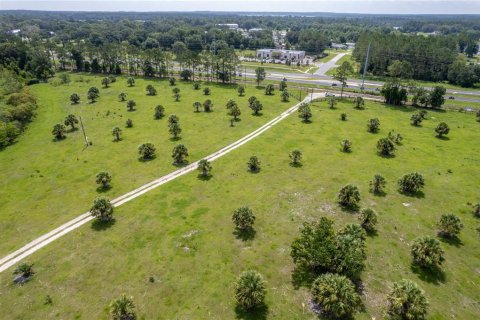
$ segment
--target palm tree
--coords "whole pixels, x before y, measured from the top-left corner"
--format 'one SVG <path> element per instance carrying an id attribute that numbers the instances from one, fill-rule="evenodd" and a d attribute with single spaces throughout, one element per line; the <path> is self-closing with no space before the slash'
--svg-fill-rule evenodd
<path id="1" fill-rule="evenodd" d="M 101 171 L 103 172 L 99 172 L 96 176 L 96 183 L 102 185 L 102 188 L 107 189 L 112 179 L 112 177 L 110 173 L 106 171 Z"/>
<path id="2" fill-rule="evenodd" d="M 155 107 L 154 118 L 157 119 L 161 119 L 164 115 L 165 110 L 163 106 L 162 105 L 158 105 Z"/>
<path id="3" fill-rule="evenodd" d="M 141 145 L 140 145 L 138 149 L 138 153 L 142 156 L 143 159 L 150 159 L 154 157 L 156 149 L 152 143 L 145 143 Z"/>
<path id="4" fill-rule="evenodd" d="M 173 164 L 180 164 L 184 163 L 185 159 L 189 154 L 188 155 L 188 150 L 183 144 L 179 144 L 175 146 L 172 151 L 172 157 L 174 160 Z"/>
<path id="5" fill-rule="evenodd" d="M 314 282 L 311 290 L 314 302 L 320 305 L 323 313 L 327 316 L 340 319 L 349 318 L 354 313 L 359 310 L 361 304 L 361 300 L 352 281 L 344 276 L 335 274 L 327 273 L 317 278 Z"/>
<path id="6" fill-rule="evenodd" d="M 242 85 L 240 85 L 237 90 L 239 95 L 239 96 L 243 96 L 245 92 L 245 87 Z"/>
<path id="7" fill-rule="evenodd" d="M 256 172 L 260 171 L 260 164 L 261 164 L 259 160 L 256 156 L 251 156 L 248 162 L 247 163 L 248 169 L 252 172 Z"/>
<path id="8" fill-rule="evenodd" d="M 102 197 L 94 200 L 93 206 L 91 207 L 90 211 L 92 215 L 102 222 L 107 222 L 112 220 L 113 218 L 113 213 L 114 209 L 111 203 L 110 202 L 107 198 Z"/>
<path id="9" fill-rule="evenodd" d="M 374 230 L 377 223 L 377 214 L 374 210 L 369 208 L 365 208 L 360 211 L 359 218 L 360 225 L 366 230 L 364 231 L 370 232 Z"/>
<path id="10" fill-rule="evenodd" d="M 463 225 L 460 219 L 460 218 L 453 214 L 449 213 L 447 214 L 443 214 L 440 219 L 437 225 L 439 235 L 444 237 L 451 238 L 456 237 L 460 232 L 463 228 Z"/>
<path id="11" fill-rule="evenodd" d="M 136 102 L 133 100 L 129 100 L 127 103 L 127 107 L 128 111 L 133 111 L 135 110 Z"/>
<path id="12" fill-rule="evenodd" d="M 283 102 L 288 102 L 289 100 L 289 94 L 287 89 L 284 89 L 281 94 L 282 103 Z"/>
<path id="13" fill-rule="evenodd" d="M 101 82 L 104 87 L 107 88 L 110 82 L 110 79 L 108 77 L 104 77 L 106 78 L 103 78 Z"/>
<path id="14" fill-rule="evenodd" d="M 233 116 L 234 120 L 237 121 L 239 116 L 241 115 L 241 111 L 239 107 L 236 105 L 234 105 L 230 110 L 229 115 Z"/>
<path id="15" fill-rule="evenodd" d="M 131 87 L 135 85 L 135 79 L 133 77 L 129 77 L 127 80 L 128 85 Z"/>
<path id="16" fill-rule="evenodd" d="M 299 165 L 300 161 L 302 157 L 302 152 L 299 150 L 293 150 L 289 155 L 289 156 L 291 160 L 291 164 L 295 166 Z"/>
<path id="17" fill-rule="evenodd" d="M 112 134 L 115 138 L 115 141 L 120 141 L 120 137 L 122 130 L 117 126 L 115 126 L 112 130 Z"/>
<path id="18" fill-rule="evenodd" d="M 246 231 L 247 230 L 252 229 L 254 222 L 256 218 L 253 213 L 252 209 L 246 206 L 244 206 L 239 208 L 234 211 L 232 216 L 232 220 L 234 223 L 236 228 L 242 231 Z"/>
<path id="19" fill-rule="evenodd" d="M 65 134 L 66 130 L 64 125 L 60 123 L 58 124 L 56 124 L 53 128 L 52 133 L 54 136 L 56 140 L 61 140 L 65 138 Z"/>
<path id="20" fill-rule="evenodd" d="M 124 293 L 120 298 L 113 300 L 110 305 L 110 314 L 114 320 L 136 320 L 135 305 L 132 297 L 127 297 Z"/>
<path id="21" fill-rule="evenodd" d="M 235 284 L 235 296 L 238 306 L 246 310 L 250 310 L 263 305 L 265 300 L 266 292 L 266 288 L 265 283 L 262 276 L 257 271 L 249 270 L 242 273 Z"/>
<path id="22" fill-rule="evenodd" d="M 172 136 L 173 134 L 173 138 L 176 139 L 177 139 L 178 135 L 180 134 L 182 130 L 178 122 L 174 122 L 174 123 L 169 124 L 169 131 Z"/>
<path id="23" fill-rule="evenodd" d="M 122 91 L 119 95 L 120 102 L 121 100 L 122 102 L 126 100 L 127 95 L 123 92 Z"/>
<path id="24" fill-rule="evenodd" d="M 375 194 L 379 194 L 383 192 L 383 188 L 385 187 L 386 183 L 386 181 L 384 177 L 378 174 L 374 175 L 372 182 L 371 180 L 370 183 L 370 188 L 371 192 Z"/>
<path id="25" fill-rule="evenodd" d="M 449 133 L 450 129 L 448 125 L 444 122 L 440 122 L 435 129 L 436 134 L 437 132 L 437 137 L 441 138 L 443 135 L 447 135 Z"/>
<path id="26" fill-rule="evenodd" d="M 435 268 L 440 266 L 445 259 L 444 256 L 444 252 L 440 245 L 439 241 L 433 238 L 427 236 L 415 239 L 412 246 L 411 251 L 412 258 L 414 263 L 420 267 L 431 268 Z"/>
<path id="27" fill-rule="evenodd" d="M 352 208 L 357 206 L 359 201 L 360 201 L 360 194 L 358 188 L 354 185 L 350 184 L 345 186 L 339 191 L 338 196 L 338 200 L 341 205 L 345 207 L 350 207 Z"/>
<path id="28" fill-rule="evenodd" d="M 69 125 L 71 126 L 71 130 L 74 131 L 76 129 L 75 124 L 77 124 L 79 122 L 75 115 L 71 114 L 70 114 L 65 118 L 64 123 L 67 127 Z"/>
<path id="29" fill-rule="evenodd" d="M 422 320 L 426 318 L 428 303 L 423 291 L 419 288 L 415 282 L 404 279 L 393 283 L 393 290 L 388 294 L 387 299 L 388 304 L 387 313 L 390 319 L 411 319 Z"/>
<path id="30" fill-rule="evenodd" d="M 194 101 L 193 106 L 196 110 L 196 112 L 199 112 L 199 108 L 203 105 L 199 102 L 195 102 Z"/>
<path id="31" fill-rule="evenodd" d="M 309 122 L 311 117 L 312 117 L 312 113 L 310 107 L 307 103 L 302 103 L 298 109 L 300 119 L 301 117 L 305 123 Z"/>
<path id="32" fill-rule="evenodd" d="M 80 100 L 80 96 L 76 93 L 73 93 L 72 95 L 71 93 L 70 100 L 73 104 L 77 104 Z"/>
<path id="33" fill-rule="evenodd" d="M 207 160 L 205 159 L 203 159 L 199 161 L 197 169 L 201 172 L 202 177 L 207 177 L 212 169 L 211 163 Z"/>

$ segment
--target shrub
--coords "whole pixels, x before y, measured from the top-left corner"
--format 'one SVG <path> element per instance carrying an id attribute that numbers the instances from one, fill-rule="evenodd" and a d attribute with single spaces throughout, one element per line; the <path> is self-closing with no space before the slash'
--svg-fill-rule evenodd
<path id="1" fill-rule="evenodd" d="M 183 144 L 179 144 L 175 146 L 172 151 L 172 158 L 174 159 L 173 164 L 177 165 L 182 164 L 185 162 L 185 158 L 188 157 L 188 150 Z"/>
<path id="2" fill-rule="evenodd" d="M 445 237 L 456 237 L 460 232 L 463 227 L 463 225 L 460 219 L 460 218 L 453 214 L 449 213 L 447 214 L 443 214 L 440 219 L 437 225 L 439 235 Z"/>
<path id="3" fill-rule="evenodd" d="M 251 270 L 242 273 L 239 277 L 235 284 L 235 296 L 238 306 L 246 310 L 250 310 L 259 307 L 263 305 L 266 293 L 265 283 L 262 276 L 258 272 Z"/>
<path id="4" fill-rule="evenodd" d="M 299 116 L 305 123 L 309 122 L 311 117 L 312 117 L 312 113 L 309 104 L 305 103 L 303 103 L 299 106 L 298 110 Z"/>
<path id="5" fill-rule="evenodd" d="M 235 225 L 236 228 L 242 231 L 245 231 L 253 228 L 253 225 L 256 218 L 253 213 L 252 209 L 248 207 L 244 206 L 234 210 L 232 217 L 232 220 Z"/>
<path id="6" fill-rule="evenodd" d="M 180 76 L 183 80 L 187 81 L 188 80 L 192 77 L 193 74 L 191 70 L 187 69 L 185 69 L 180 72 Z"/>
<path id="7" fill-rule="evenodd" d="M 15 268 L 13 274 L 19 275 L 25 278 L 29 278 L 35 274 L 35 272 L 33 268 L 33 264 L 29 263 L 21 263 Z"/>
<path id="8" fill-rule="evenodd" d="M 239 107 L 236 105 L 234 105 L 230 110 L 229 115 L 233 116 L 233 118 L 236 122 L 237 121 L 239 116 L 241 115 L 241 111 Z"/>
<path id="9" fill-rule="evenodd" d="M 335 249 L 333 255 L 333 260 L 329 270 L 333 272 L 344 275 L 352 279 L 359 279 L 361 273 L 365 268 L 365 263 L 366 258 L 365 247 L 366 231 L 358 224 L 349 224 L 339 231 L 335 237 Z"/>
<path id="10" fill-rule="evenodd" d="M 435 268 L 440 266 L 444 260 L 444 252 L 440 245 L 440 243 L 435 239 L 427 236 L 427 237 L 418 238 L 413 242 L 411 250 L 411 254 L 413 259 L 413 263 L 421 267 L 428 268 Z"/>
<path id="11" fill-rule="evenodd" d="M 129 77 L 127 80 L 128 85 L 131 87 L 135 85 L 135 79 L 133 77 Z"/>
<path id="12" fill-rule="evenodd" d="M 335 109 L 335 107 L 337 103 L 337 101 L 335 97 L 328 97 L 327 99 L 327 103 L 330 109 Z"/>
<path id="13" fill-rule="evenodd" d="M 112 177 L 110 173 L 105 171 L 101 171 L 103 172 L 99 172 L 96 176 L 96 182 L 97 184 L 101 184 L 102 188 L 104 188 L 104 189 L 108 188 L 112 179 Z"/>
<path id="14" fill-rule="evenodd" d="M 93 205 L 90 210 L 91 214 L 98 220 L 102 222 L 107 222 L 112 220 L 113 218 L 113 213 L 114 209 L 112 205 L 108 199 L 103 197 L 94 200 Z"/>
<path id="15" fill-rule="evenodd" d="M 396 320 L 410 319 L 413 320 L 421 320 L 425 319 L 427 313 L 428 303 L 423 291 L 419 288 L 415 282 L 404 279 L 393 283 L 393 290 L 387 295 L 387 315 L 389 319 Z"/>
<path id="16" fill-rule="evenodd" d="M 205 177 L 209 176 L 210 173 L 212 169 L 211 163 L 207 160 L 205 159 L 203 159 L 199 161 L 198 165 L 197 170 L 200 171 L 202 176 Z"/>
<path id="17" fill-rule="evenodd" d="M 377 214 L 374 210 L 369 208 L 366 208 L 361 210 L 358 218 L 359 218 L 360 225 L 368 232 L 375 230 L 375 226 L 377 223 Z"/>
<path id="18" fill-rule="evenodd" d="M 376 174 L 370 182 L 370 188 L 371 192 L 375 194 L 379 194 L 382 193 L 384 188 L 386 184 L 386 181 L 384 177 L 378 174 Z"/>
<path id="19" fill-rule="evenodd" d="M 119 100 L 123 102 L 126 100 L 127 96 L 124 92 L 121 92 L 118 97 L 119 97 Z"/>
<path id="20" fill-rule="evenodd" d="M 420 125 L 423 120 L 422 116 L 419 114 L 413 114 L 411 117 L 411 124 L 414 126 L 420 126 Z"/>
<path id="21" fill-rule="evenodd" d="M 317 278 L 313 283 L 311 291 L 314 302 L 320 305 L 323 314 L 328 317 L 340 319 L 343 319 L 351 317 L 353 313 L 357 312 L 361 305 L 361 300 L 357 292 L 356 292 L 354 284 L 349 279 L 344 276 L 328 273 Z"/>
<path id="22" fill-rule="evenodd" d="M 425 120 L 427 116 L 428 112 L 425 110 L 421 110 L 420 109 L 419 114 L 421 117 L 421 118 Z"/>
<path id="23" fill-rule="evenodd" d="M 129 128 L 133 127 L 133 121 L 131 119 L 127 119 L 126 122 L 126 127 Z"/>
<path id="24" fill-rule="evenodd" d="M 169 133 L 174 137 L 172 138 L 177 139 L 178 135 L 180 134 L 182 130 L 178 122 L 174 122 L 174 123 L 169 124 Z"/>
<path id="25" fill-rule="evenodd" d="M 287 102 L 289 101 L 289 97 L 290 95 L 287 89 L 283 89 L 285 90 L 282 90 L 281 97 L 281 101 L 283 102 Z"/>
<path id="26" fill-rule="evenodd" d="M 378 118 L 372 118 L 374 119 L 369 119 L 367 123 L 367 128 L 369 132 L 373 133 L 377 133 L 379 129 L 380 123 Z"/>
<path id="27" fill-rule="evenodd" d="M 211 91 L 209 87 L 205 87 L 203 90 L 204 95 L 210 95 L 211 93 Z"/>
<path id="28" fill-rule="evenodd" d="M 140 145 L 138 149 L 138 152 L 140 156 L 144 159 L 151 159 L 155 156 L 155 152 L 156 150 L 153 144 L 151 143 L 145 143 L 141 145 Z"/>
<path id="29" fill-rule="evenodd" d="M 154 110 L 154 118 L 158 120 L 165 116 L 165 108 L 161 105 L 157 105 Z"/>
<path id="30" fill-rule="evenodd" d="M 78 94 L 74 93 L 72 95 L 71 93 L 70 100 L 73 104 L 78 104 L 80 100 L 80 96 Z"/>
<path id="31" fill-rule="evenodd" d="M 440 122 L 435 129 L 435 131 L 437 135 L 437 137 L 441 137 L 448 134 L 450 129 L 448 125 L 444 122 Z"/>
<path id="32" fill-rule="evenodd" d="M 292 165 L 296 165 L 300 164 L 300 162 L 302 158 L 302 152 L 299 150 L 294 150 L 289 154 L 290 160 L 291 158 L 291 163 Z"/>
<path id="33" fill-rule="evenodd" d="M 66 129 L 64 125 L 60 123 L 56 124 L 55 124 L 53 128 L 52 133 L 54 136 L 56 140 L 61 140 L 65 138 L 66 137 L 65 135 Z"/>
<path id="34" fill-rule="evenodd" d="M 347 119 L 347 114 L 346 113 L 342 113 L 340 116 L 340 118 L 342 121 L 346 121 Z"/>
<path id="35" fill-rule="evenodd" d="M 113 320 L 136 320 L 135 305 L 132 297 L 127 297 L 124 293 L 121 298 L 113 300 L 110 305 L 110 314 Z"/>
<path id="36" fill-rule="evenodd" d="M 195 112 L 197 112 L 197 113 L 201 111 L 199 110 L 202 105 L 201 103 L 197 101 L 198 102 L 194 102 L 193 105 L 194 109 L 195 107 Z"/>
<path id="37" fill-rule="evenodd" d="M 173 115 L 170 115 L 168 119 L 168 123 L 169 125 L 174 123 L 178 123 L 179 121 L 178 115 L 177 117 L 175 114 L 171 114 Z"/>
<path id="38" fill-rule="evenodd" d="M 341 150 L 346 153 L 351 152 L 351 150 L 352 142 L 346 139 L 344 140 L 342 140 L 340 144 L 341 146 Z"/>
<path id="39" fill-rule="evenodd" d="M 106 78 L 103 78 L 101 82 L 105 89 L 106 88 L 107 88 L 110 82 L 110 79 L 108 77 L 104 77 Z"/>
<path id="40" fill-rule="evenodd" d="M 395 145 L 394 144 L 390 139 L 386 138 L 382 138 L 377 141 L 377 149 L 380 154 L 385 156 L 389 156 L 393 155 L 395 149 Z"/>
<path id="41" fill-rule="evenodd" d="M 260 162 L 256 156 L 251 156 L 247 164 L 249 171 L 254 172 L 258 172 L 260 171 L 260 167 L 261 163 Z"/>
<path id="42" fill-rule="evenodd" d="M 201 86 L 202 85 L 198 82 L 194 82 L 193 85 L 194 90 L 199 90 Z"/>
<path id="43" fill-rule="evenodd" d="M 420 189 L 424 187 L 424 179 L 422 175 L 417 172 L 414 172 L 409 174 L 405 174 L 398 182 L 400 192 L 407 193 L 415 193 L 419 191 Z"/>
<path id="44" fill-rule="evenodd" d="M 169 80 L 170 87 L 171 86 L 175 86 L 176 80 L 174 77 L 170 77 Z"/>
<path id="45" fill-rule="evenodd" d="M 349 184 L 340 189 L 339 193 L 338 194 L 338 200 L 341 205 L 345 207 L 348 207 L 353 208 L 357 207 L 360 200 L 360 195 L 359 191 L 357 187 L 351 184 Z"/>

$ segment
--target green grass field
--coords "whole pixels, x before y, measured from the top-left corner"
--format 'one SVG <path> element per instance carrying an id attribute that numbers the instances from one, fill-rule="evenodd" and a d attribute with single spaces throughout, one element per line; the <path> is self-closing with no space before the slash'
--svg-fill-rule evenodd
<path id="1" fill-rule="evenodd" d="M 327 109 L 325 102 L 315 102 L 312 123 L 304 124 L 295 116 L 291 116 L 254 140 L 212 163 L 214 175 L 208 181 L 199 179 L 196 172 L 186 175 L 115 209 L 116 222 L 108 228 L 99 230 L 88 224 L 27 258 L 34 264 L 37 273 L 27 285 L 14 286 L 10 271 L 0 274 L 0 318 L 25 319 L 107 319 L 109 302 L 123 293 L 134 296 L 140 319 L 316 319 L 308 306 L 309 288 L 293 286 L 293 266 L 289 253 L 290 245 L 302 223 L 326 216 L 335 220 L 336 228 L 357 220 L 355 214 L 341 210 L 335 201 L 338 190 L 347 183 L 357 184 L 361 193 L 361 207 L 373 207 L 379 214 L 378 233 L 367 239 L 367 262 L 363 275 L 365 311 L 356 315 L 358 319 L 384 318 L 385 297 L 394 281 L 405 278 L 416 281 L 429 299 L 429 319 L 475 319 L 480 312 L 478 301 L 480 257 L 479 235 L 475 229 L 480 223 L 470 212 L 470 203 L 479 202 L 479 125 L 472 114 L 453 112 L 430 112 L 422 127 L 412 127 L 408 122 L 415 109 L 368 102 L 365 110 L 354 110 L 351 102 L 339 103 L 336 110 Z M 81 152 L 81 138 L 78 132 L 59 143 L 51 143 L 50 126 L 72 109 L 66 99 L 73 88 L 82 93 L 92 84 L 72 83 L 69 88 L 41 85 L 31 88 L 39 95 L 40 105 L 39 115 L 18 144 L 1 152 L 2 175 L 9 179 L 2 190 L 2 199 L 7 195 L 7 204 L 0 212 L 13 211 L 1 219 L 12 222 L 3 234 L 3 253 L 42 230 L 49 229 L 87 209 L 96 193 L 93 177 L 98 170 L 106 167 L 114 173 L 114 187 L 107 195 L 112 196 L 172 170 L 168 154 L 174 143 L 169 140 L 164 119 L 157 122 L 151 119 L 151 108 L 159 101 L 180 115 L 184 130 L 182 142 L 190 147 L 192 161 L 246 133 L 288 106 L 280 103 L 278 93 L 269 99 L 258 92 L 266 108 L 264 117 L 253 117 L 243 108 L 242 121 L 234 128 L 229 128 L 222 100 L 232 97 L 240 101 L 233 90 L 213 87 L 215 110 L 212 114 L 194 114 L 190 103 L 198 98 L 190 85 L 180 84 L 183 102 L 175 103 L 165 82 L 154 82 L 159 90 L 158 97 L 146 97 L 143 90 L 146 82 L 138 80 L 136 87 L 124 90 L 137 99 L 138 110 L 131 115 L 138 125 L 130 130 L 124 129 L 124 141 L 112 143 L 109 129 L 120 120 L 102 116 L 107 109 L 123 114 L 120 124 L 127 116 L 124 106 L 115 99 L 120 87 L 125 88 L 124 79 L 109 89 L 101 89 L 102 97 L 95 105 L 81 105 L 94 146 Z M 465 227 L 456 243 L 441 242 L 446 256 L 442 275 L 434 277 L 416 271 L 411 267 L 410 244 L 415 237 L 436 234 L 435 225 L 440 215 L 447 212 L 458 214 Z M 233 282 L 239 273 L 251 267 L 264 275 L 268 287 L 266 313 L 246 316 L 235 312 Z M 242 205 L 250 205 L 257 217 L 254 238 L 243 242 L 233 234 L 232 211 Z M 397 193 L 396 181 L 404 174 L 417 170 L 425 176 L 426 187 L 418 198 Z M 375 142 L 393 129 L 405 137 L 394 158 L 383 158 L 376 154 Z M 137 162 L 136 146 L 147 138 L 158 147 L 157 159 L 147 163 Z M 385 196 L 375 196 L 368 192 L 368 181 L 377 173 L 384 175 L 388 183 Z M 258 155 L 263 169 L 255 175 L 246 171 L 246 162 L 251 155 Z M 433 129 L 441 120 L 449 123 L 451 131 L 446 139 L 436 139 Z M 297 148 L 303 151 L 303 167 L 290 167 L 288 153 Z M 366 121 L 374 117 L 381 119 L 380 133 L 373 134 L 366 132 Z M 339 143 L 343 138 L 353 141 L 352 154 L 341 153 Z M 348 113 L 348 122 L 339 121 L 341 112 Z M 47 294 L 54 300 L 51 305 L 43 304 Z M 102 108 L 97 118 L 96 111 L 88 108 Z M 210 118 L 198 122 L 200 116 Z"/>
<path id="2" fill-rule="evenodd" d="M 203 95 L 203 90 L 193 90 L 191 83 L 177 82 L 181 97 L 179 102 L 175 102 L 168 81 L 149 81 L 138 79 L 135 87 L 127 87 L 126 78 L 120 78 L 107 89 L 101 88 L 101 77 L 73 75 L 71 84 L 57 87 L 50 84 L 33 85 L 30 89 L 39 99 L 38 116 L 14 145 L 0 152 L 0 174 L 2 178 L 0 192 L 0 228 L 3 239 L 9 240 L 0 242 L 0 255 L 4 255 L 57 226 L 88 210 L 94 198 L 101 195 L 113 198 L 174 170 L 170 153 L 174 145 L 182 143 L 188 147 L 191 161 L 200 159 L 256 129 L 293 104 L 280 102 L 280 96 L 266 96 L 261 88 L 247 87 L 245 97 L 238 97 L 236 90 L 218 85 L 208 85 L 213 93 L 209 96 Z M 65 140 L 55 142 L 51 133 L 54 124 L 61 123 L 69 112 L 82 117 L 89 140 L 94 144 L 85 149 L 83 136 L 80 130 L 68 134 Z M 113 176 L 113 187 L 105 193 L 98 193 L 94 175 L 103 170 L 108 170 Z M 241 121 L 232 129 L 224 104 L 230 99 L 237 101 L 242 111 Z M 171 141 L 166 121 L 170 114 L 178 114 L 182 129 L 181 140 Z M 148 162 L 140 162 L 137 147 L 144 142 L 152 142 L 157 150 L 157 158 Z M 252 95 L 257 96 L 264 106 L 263 116 L 252 116 L 246 100 Z M 194 101 L 204 102 L 207 98 L 213 101 L 214 113 L 195 113 L 192 105 Z M 126 102 L 120 102 L 117 97 L 123 91 L 138 104 L 135 112 L 127 112 Z M 100 90 L 100 97 L 96 103 L 87 103 L 86 94 L 90 86 L 97 86 Z M 166 117 L 160 120 L 153 120 L 154 107 L 161 103 L 166 109 Z M 114 143 L 111 131 L 117 124 L 123 130 L 122 141 Z M 157 89 L 158 96 L 147 96 L 145 89 L 146 84 L 153 84 Z M 76 91 L 82 99 L 79 105 L 70 105 L 69 96 Z M 134 121 L 133 129 L 124 127 L 128 117 Z M 77 82 L 81 77 L 86 82 Z"/>

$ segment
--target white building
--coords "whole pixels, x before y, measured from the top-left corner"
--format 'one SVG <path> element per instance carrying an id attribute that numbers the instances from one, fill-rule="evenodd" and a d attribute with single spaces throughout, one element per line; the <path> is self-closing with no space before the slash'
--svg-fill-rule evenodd
<path id="1" fill-rule="evenodd" d="M 231 30 L 236 30 L 240 27 L 239 26 L 238 24 L 227 23 L 225 24 L 217 24 L 217 26 L 230 29 Z"/>
<path id="2" fill-rule="evenodd" d="M 256 57 L 259 59 L 274 59 L 283 60 L 300 61 L 304 59 L 305 57 L 305 51 L 288 50 L 282 49 L 258 49 L 256 52 Z"/>

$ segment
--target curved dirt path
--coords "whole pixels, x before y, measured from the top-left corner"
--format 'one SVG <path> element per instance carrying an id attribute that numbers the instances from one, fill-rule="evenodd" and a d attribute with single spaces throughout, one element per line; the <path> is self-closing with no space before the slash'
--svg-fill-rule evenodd
<path id="1" fill-rule="evenodd" d="M 0 273 L 52 242 L 58 239 L 68 233 L 80 227 L 93 219 L 90 212 L 86 212 L 53 230 L 41 236 L 15 251 L 0 259 Z M 196 170 L 199 160 L 159 178 L 112 200 L 110 201 L 115 208 L 140 196 L 145 193 L 158 187 L 178 177 L 186 174 L 192 171 Z M 307 96 L 303 101 L 288 109 L 259 128 L 247 135 L 225 147 L 203 158 L 212 161 L 232 151 L 263 133 L 270 128 L 296 111 L 302 102 L 310 102 L 310 96 Z M 325 96 L 325 93 L 314 93 L 312 98 L 314 99 Z"/>

